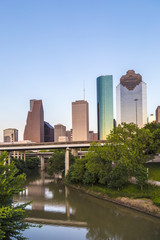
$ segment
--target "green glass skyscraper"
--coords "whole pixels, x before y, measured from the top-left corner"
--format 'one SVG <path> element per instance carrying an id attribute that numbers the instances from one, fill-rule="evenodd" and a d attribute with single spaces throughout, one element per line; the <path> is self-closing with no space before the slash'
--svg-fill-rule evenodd
<path id="1" fill-rule="evenodd" d="M 98 139 L 101 140 L 106 140 L 106 137 L 110 132 L 113 128 L 113 76 L 111 75 L 107 75 L 105 76 L 101 76 L 97 78 L 97 107 L 98 125 Z"/>

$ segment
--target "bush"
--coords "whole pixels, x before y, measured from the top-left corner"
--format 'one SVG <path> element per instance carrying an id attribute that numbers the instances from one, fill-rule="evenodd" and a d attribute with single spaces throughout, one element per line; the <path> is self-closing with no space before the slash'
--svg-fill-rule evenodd
<path id="1" fill-rule="evenodd" d="M 126 173 L 126 169 L 124 167 L 120 166 L 117 166 L 113 168 L 109 175 L 109 179 L 108 186 L 110 188 L 117 188 L 118 190 L 124 186 L 128 181 L 128 178 Z"/>

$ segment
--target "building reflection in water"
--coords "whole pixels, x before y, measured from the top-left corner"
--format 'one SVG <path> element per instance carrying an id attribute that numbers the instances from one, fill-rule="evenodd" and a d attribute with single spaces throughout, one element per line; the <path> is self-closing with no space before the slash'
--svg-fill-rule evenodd
<path id="1" fill-rule="evenodd" d="M 143 239 L 148 240 L 152 239 L 156 240 L 160 239 L 160 223 L 158 219 L 137 212 L 108 202 L 97 199 L 61 184 L 61 181 L 50 179 L 42 173 L 40 179 L 29 182 L 25 191 L 15 198 L 20 203 L 31 201 L 33 202 L 27 209 L 31 221 L 36 222 L 62 226 L 83 228 L 87 229 L 86 239 L 94 240 L 104 240 L 108 239 L 113 240 L 128 240 Z"/>

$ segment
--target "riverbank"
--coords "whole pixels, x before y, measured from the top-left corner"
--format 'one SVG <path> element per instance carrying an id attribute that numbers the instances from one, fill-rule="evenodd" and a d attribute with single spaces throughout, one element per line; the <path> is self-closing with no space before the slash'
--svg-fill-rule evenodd
<path id="1" fill-rule="evenodd" d="M 160 218 L 160 207 L 156 206 L 151 199 L 147 198 L 131 198 L 127 196 L 121 196 L 111 197 L 107 195 L 104 191 L 104 188 L 102 188 L 94 186 L 95 187 L 87 186 L 69 184 L 65 184 L 67 185 L 82 192 L 97 198 L 117 204 L 122 206 L 125 207 L 141 212 L 152 216 Z M 143 196 L 143 194 L 141 194 L 142 196 Z M 145 195 L 144 193 L 144 197 Z"/>

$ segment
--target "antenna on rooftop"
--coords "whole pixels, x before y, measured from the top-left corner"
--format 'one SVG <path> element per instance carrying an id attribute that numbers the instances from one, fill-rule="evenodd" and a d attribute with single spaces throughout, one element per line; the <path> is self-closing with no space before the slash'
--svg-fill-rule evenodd
<path id="1" fill-rule="evenodd" d="M 83 82 L 83 100 L 85 100 L 85 79 Z"/>

